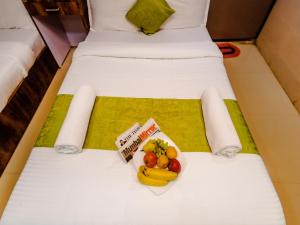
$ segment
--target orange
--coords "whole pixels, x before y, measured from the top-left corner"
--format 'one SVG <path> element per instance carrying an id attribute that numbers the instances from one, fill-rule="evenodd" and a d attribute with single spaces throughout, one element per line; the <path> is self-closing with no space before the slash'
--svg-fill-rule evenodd
<path id="1" fill-rule="evenodd" d="M 168 158 L 171 159 L 175 159 L 177 156 L 177 152 L 175 148 L 176 147 L 170 146 L 169 146 L 166 152 Z"/>
<path id="2" fill-rule="evenodd" d="M 166 155 L 162 155 L 158 158 L 157 162 L 157 166 L 162 169 L 166 168 L 168 166 L 169 160 L 167 156 Z"/>

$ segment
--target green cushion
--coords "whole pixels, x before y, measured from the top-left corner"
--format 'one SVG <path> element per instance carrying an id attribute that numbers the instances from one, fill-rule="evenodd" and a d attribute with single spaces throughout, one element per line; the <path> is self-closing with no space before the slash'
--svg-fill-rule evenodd
<path id="1" fill-rule="evenodd" d="M 175 12 L 168 4 L 165 0 L 137 0 L 137 1 L 129 11 L 127 12 L 126 17 L 128 20 L 139 28 L 140 28 L 142 32 L 148 35 L 153 34 L 158 31 L 161 25 Z"/>

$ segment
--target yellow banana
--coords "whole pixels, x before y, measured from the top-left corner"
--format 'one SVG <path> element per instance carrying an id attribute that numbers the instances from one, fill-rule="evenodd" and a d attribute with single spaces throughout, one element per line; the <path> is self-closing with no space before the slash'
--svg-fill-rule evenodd
<path id="1" fill-rule="evenodd" d="M 168 184 L 168 181 L 164 180 L 155 179 L 145 176 L 143 172 L 139 171 L 137 175 L 138 176 L 138 180 L 143 184 L 151 186 L 164 186 Z"/>
<path id="2" fill-rule="evenodd" d="M 176 179 L 177 177 L 177 173 L 163 169 L 155 168 L 149 168 L 142 166 L 144 167 L 140 167 L 140 171 L 143 170 L 143 174 L 144 172 L 145 176 L 147 176 L 154 179 L 164 180 L 171 181 Z"/>
<path id="3" fill-rule="evenodd" d="M 145 166 L 140 166 L 139 168 L 139 172 L 143 173 L 146 168 Z"/>

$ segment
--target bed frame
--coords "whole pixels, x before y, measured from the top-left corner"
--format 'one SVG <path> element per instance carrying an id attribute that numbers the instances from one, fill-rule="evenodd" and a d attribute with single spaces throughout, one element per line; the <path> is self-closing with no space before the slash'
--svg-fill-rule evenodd
<path id="1" fill-rule="evenodd" d="M 11 97 L 7 105 L 0 114 L 0 177 L 3 172 L 7 164 L 15 150 L 22 136 L 30 122 L 34 114 L 50 84 L 58 68 L 58 66 L 49 49 L 46 46 L 38 58 L 35 63 L 29 71 L 28 75 L 19 86 L 15 92 Z"/>

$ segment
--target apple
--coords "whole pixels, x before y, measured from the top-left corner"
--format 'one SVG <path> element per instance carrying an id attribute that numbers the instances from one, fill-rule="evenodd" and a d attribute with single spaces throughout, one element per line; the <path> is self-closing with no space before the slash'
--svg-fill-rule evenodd
<path id="1" fill-rule="evenodd" d="M 157 159 L 158 159 L 155 153 L 151 151 L 150 151 L 146 153 L 144 157 L 144 162 L 147 167 L 152 168 L 157 164 Z"/>
<path id="2" fill-rule="evenodd" d="M 171 159 L 169 163 L 168 168 L 169 170 L 177 173 L 180 173 L 181 169 L 181 165 L 179 161 L 176 159 Z"/>

